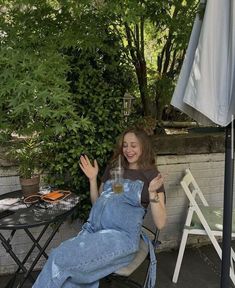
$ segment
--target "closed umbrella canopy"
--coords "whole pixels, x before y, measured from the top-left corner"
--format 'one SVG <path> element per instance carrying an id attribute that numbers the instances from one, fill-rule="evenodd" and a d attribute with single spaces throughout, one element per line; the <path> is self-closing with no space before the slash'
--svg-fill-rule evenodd
<path id="1" fill-rule="evenodd" d="M 234 136 L 233 127 L 233 116 L 235 113 L 235 14 L 235 7 L 234 0 L 207 0 L 205 11 L 203 19 L 196 18 L 190 40 L 186 55 L 176 87 L 172 99 L 171 104 L 190 116 L 198 122 L 204 125 L 217 125 L 226 126 L 225 157 L 224 199 L 223 241 L 222 246 L 221 288 L 225 288 L 229 287 L 229 276 L 231 245 L 231 225 L 232 219 L 233 185 L 234 169 L 233 148 Z"/>
<path id="2" fill-rule="evenodd" d="M 200 123 L 206 125 L 213 125 L 213 123 L 223 126 L 227 126 L 231 121 L 232 114 L 235 114 L 235 99 L 234 95 L 235 83 L 235 13 L 234 0 L 208 0 L 206 6 L 204 17 L 200 20 L 198 15 L 195 22 L 184 62 L 181 71 L 177 85 L 172 98 L 171 104 L 187 114 Z"/>

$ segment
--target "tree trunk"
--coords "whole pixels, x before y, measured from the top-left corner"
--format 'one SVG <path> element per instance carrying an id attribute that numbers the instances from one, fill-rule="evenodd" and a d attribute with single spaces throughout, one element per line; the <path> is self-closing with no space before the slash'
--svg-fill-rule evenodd
<path id="1" fill-rule="evenodd" d="M 129 49 L 130 53 L 136 73 L 141 99 L 143 110 L 144 115 L 146 116 L 150 116 L 154 114 L 153 112 L 151 100 L 149 98 L 147 86 L 147 74 L 146 63 L 144 55 L 144 20 L 142 17 L 140 20 L 140 26 L 136 24 L 135 26 L 134 33 L 131 29 L 127 23 L 125 23 L 125 27 L 128 44 Z"/>

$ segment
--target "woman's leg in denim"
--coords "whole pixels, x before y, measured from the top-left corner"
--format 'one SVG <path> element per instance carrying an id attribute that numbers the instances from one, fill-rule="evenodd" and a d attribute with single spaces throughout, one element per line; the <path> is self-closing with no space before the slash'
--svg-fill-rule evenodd
<path id="1" fill-rule="evenodd" d="M 74 287 L 81 288 L 85 287 L 96 288 L 98 284 L 98 280 L 126 265 L 133 259 L 134 253 L 138 248 L 138 243 L 129 237 L 126 233 L 110 229 L 106 229 L 93 233 L 85 233 L 64 242 L 57 248 L 52 251 L 48 260 L 33 287 L 36 288 L 46 287 L 51 288 L 57 287 L 70 288 Z"/>

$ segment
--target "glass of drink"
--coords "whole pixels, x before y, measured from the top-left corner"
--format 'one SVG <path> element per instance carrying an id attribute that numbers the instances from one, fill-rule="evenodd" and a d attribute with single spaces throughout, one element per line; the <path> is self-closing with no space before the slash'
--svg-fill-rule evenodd
<path id="1" fill-rule="evenodd" d="M 123 191 L 123 169 L 120 167 L 116 168 L 115 168 L 110 171 L 111 175 L 112 182 L 112 186 L 113 192 L 118 193 L 122 193 Z"/>

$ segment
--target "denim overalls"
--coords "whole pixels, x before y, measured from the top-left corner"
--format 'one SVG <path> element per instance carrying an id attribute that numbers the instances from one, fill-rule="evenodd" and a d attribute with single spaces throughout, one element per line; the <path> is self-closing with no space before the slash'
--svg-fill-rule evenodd
<path id="1" fill-rule="evenodd" d="M 143 182 L 139 180 L 132 181 L 130 180 L 124 180 L 124 192 L 118 195 L 112 191 L 112 182 L 109 180 L 105 182 L 103 192 L 92 207 L 88 221 L 84 224 L 80 233 L 75 237 L 65 241 L 58 247 L 51 252 L 49 258 L 33 286 L 35 288 L 89 288 L 95 288 L 99 287 L 99 279 L 100 279 L 116 271 L 120 268 L 129 264 L 133 259 L 136 251 L 138 251 L 143 218 L 145 214 L 145 210 L 141 204 L 141 193 L 143 186 Z M 152 280 L 154 281 L 149 280 L 149 288 L 154 287 L 155 281 L 156 266 L 153 265 L 154 269 L 152 269 L 153 274 Z M 156 265 L 154 254 L 150 243 L 152 258 L 152 263 Z"/>

